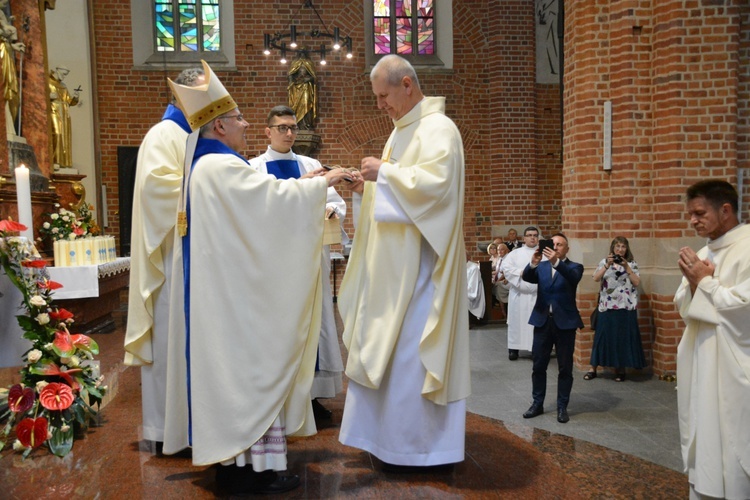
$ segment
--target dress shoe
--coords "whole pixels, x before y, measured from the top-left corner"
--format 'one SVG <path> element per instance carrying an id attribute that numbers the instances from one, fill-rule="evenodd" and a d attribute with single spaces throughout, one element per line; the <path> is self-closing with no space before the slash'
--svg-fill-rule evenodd
<path id="1" fill-rule="evenodd" d="M 567 423 L 570 419 L 566 408 L 558 408 L 557 421 L 560 423 Z"/>
<path id="2" fill-rule="evenodd" d="M 257 494 L 277 494 L 286 492 L 296 488 L 300 485 L 300 479 L 298 475 L 279 475 L 276 480 L 266 486 L 254 488 L 251 492 Z"/>
<path id="3" fill-rule="evenodd" d="M 540 404 L 535 404 L 537 403 L 533 404 L 532 404 L 530 408 L 523 414 L 523 418 L 533 418 L 543 414 L 544 412 L 543 406 Z"/>
<path id="4" fill-rule="evenodd" d="M 332 417 L 332 411 L 326 408 L 316 399 L 312 399 L 312 406 L 315 420 L 330 420 Z"/>
<path id="5" fill-rule="evenodd" d="M 518 359 L 519 355 L 519 350 L 509 349 L 509 360 L 514 361 Z"/>

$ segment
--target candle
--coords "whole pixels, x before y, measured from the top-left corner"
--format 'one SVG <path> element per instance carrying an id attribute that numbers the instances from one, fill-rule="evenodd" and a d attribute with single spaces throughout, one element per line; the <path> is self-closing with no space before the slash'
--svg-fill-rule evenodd
<path id="1" fill-rule="evenodd" d="M 17 203 L 19 222 L 27 227 L 27 230 L 21 232 L 21 236 L 25 236 L 29 241 L 33 243 L 33 223 L 30 186 L 29 170 L 24 164 L 20 164 L 15 170 Z"/>

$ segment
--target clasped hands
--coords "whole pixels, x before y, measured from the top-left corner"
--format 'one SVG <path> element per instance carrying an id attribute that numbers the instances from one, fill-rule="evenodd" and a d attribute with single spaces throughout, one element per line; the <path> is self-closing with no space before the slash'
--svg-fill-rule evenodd
<path id="1" fill-rule="evenodd" d="M 678 266 L 680 267 L 682 273 L 691 285 L 691 289 L 694 291 L 700 281 L 707 276 L 713 276 L 715 265 L 707 259 L 701 260 L 693 249 L 689 247 L 682 247 L 679 252 Z"/>

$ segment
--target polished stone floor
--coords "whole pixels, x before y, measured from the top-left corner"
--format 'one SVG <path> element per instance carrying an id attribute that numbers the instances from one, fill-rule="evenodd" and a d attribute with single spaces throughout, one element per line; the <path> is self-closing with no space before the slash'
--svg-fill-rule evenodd
<path id="1" fill-rule="evenodd" d="M 528 421 L 520 418 L 530 399 L 530 359 L 508 360 L 505 345 L 505 328 L 500 324 L 471 329 L 473 386 L 466 431 L 466 460 L 449 473 L 399 475 L 381 472 L 379 461 L 367 453 L 340 445 L 337 439 L 344 399 L 342 395 L 325 403 L 333 412 L 333 421 L 321 426 L 316 437 L 289 440 L 289 470 L 301 476 L 302 486 L 282 498 L 531 498 L 535 499 L 640 498 L 676 499 L 688 497 L 687 478 L 680 471 L 676 428 L 674 384 L 653 380 L 646 376 L 633 376 L 621 385 L 604 376 L 586 383 L 577 372 L 570 405 L 571 422 L 564 425 L 557 423 L 552 412 Z M 154 456 L 140 434 L 140 371 L 120 365 L 123 322 L 122 314 L 118 315 L 116 332 L 95 335 L 102 350 L 102 365 L 117 396 L 102 410 L 100 426 L 91 428 L 85 438 L 76 442 L 72 452 L 62 460 L 39 449 L 26 461 L 6 448 L 0 458 L 0 498 L 14 499 L 123 498 L 218 498 L 212 468 L 193 467 L 188 458 Z M 549 394 L 554 394 L 555 375 L 551 375 Z"/>

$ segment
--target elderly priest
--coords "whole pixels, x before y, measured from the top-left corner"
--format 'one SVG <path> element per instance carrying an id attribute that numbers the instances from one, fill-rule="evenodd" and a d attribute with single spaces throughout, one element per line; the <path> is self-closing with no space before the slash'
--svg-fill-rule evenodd
<path id="1" fill-rule="evenodd" d="M 317 171 L 302 179 L 279 180 L 253 170 L 238 152 L 246 148 L 244 133 L 248 126 L 237 105 L 208 65 L 203 63 L 207 83 L 192 88 L 169 82 L 194 132 L 189 136 L 185 164 L 192 160 L 184 178 L 178 229 L 183 236 L 175 251 L 175 274 L 183 273 L 184 288 L 173 286 L 172 317 L 185 320 L 171 322 L 168 368 L 168 394 L 165 429 L 164 454 L 175 453 L 191 445 L 194 465 L 216 464 L 217 485 L 226 493 L 278 493 L 298 486 L 298 476 L 276 474 L 286 469 L 286 435 L 310 435 L 316 433 L 309 393 L 314 373 L 320 321 L 322 239 L 327 187 L 354 174 L 341 171 Z"/>

